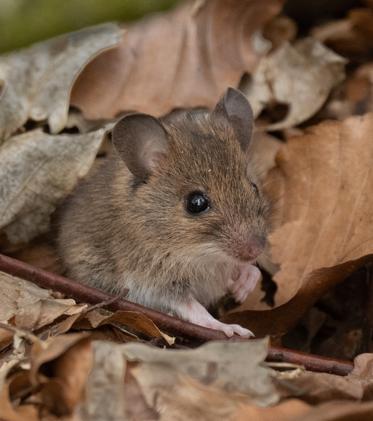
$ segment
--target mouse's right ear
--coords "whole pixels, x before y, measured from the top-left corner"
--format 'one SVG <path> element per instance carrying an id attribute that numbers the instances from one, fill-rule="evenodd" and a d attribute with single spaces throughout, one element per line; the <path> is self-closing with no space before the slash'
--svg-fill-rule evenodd
<path id="1" fill-rule="evenodd" d="M 124 117 L 116 123 L 112 131 L 112 141 L 115 148 L 131 172 L 138 178 L 145 181 L 153 171 L 162 157 L 166 155 L 169 144 L 168 136 L 160 121 L 154 117 L 144 114 L 132 114 Z"/>
<path id="2" fill-rule="evenodd" d="M 252 109 L 246 97 L 239 91 L 233 88 L 228 88 L 227 90 L 216 106 L 212 113 L 212 116 L 224 122 L 232 128 L 238 141 L 240 143 L 242 150 L 246 151 L 251 141 L 252 135 L 254 118 Z"/>

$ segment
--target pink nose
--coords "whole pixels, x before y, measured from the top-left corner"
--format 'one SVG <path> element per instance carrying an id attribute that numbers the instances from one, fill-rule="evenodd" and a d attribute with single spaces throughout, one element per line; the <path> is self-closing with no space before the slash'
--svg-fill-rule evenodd
<path id="1" fill-rule="evenodd" d="M 257 235 L 253 235 L 248 241 L 243 242 L 237 246 L 236 251 L 237 255 L 240 260 L 247 261 L 253 260 L 259 256 L 263 252 L 266 242 L 265 238 Z"/>

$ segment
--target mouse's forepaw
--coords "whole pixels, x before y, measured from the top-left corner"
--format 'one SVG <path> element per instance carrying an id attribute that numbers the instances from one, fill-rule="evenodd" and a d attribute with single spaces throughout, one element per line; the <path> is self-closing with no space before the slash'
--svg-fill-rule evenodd
<path id="1" fill-rule="evenodd" d="M 240 303 L 244 302 L 248 295 L 253 291 L 261 277 L 261 273 L 259 269 L 255 266 L 251 264 L 246 264 L 239 267 L 237 276 L 235 280 L 230 280 L 228 284 L 228 288 L 237 302 Z"/>

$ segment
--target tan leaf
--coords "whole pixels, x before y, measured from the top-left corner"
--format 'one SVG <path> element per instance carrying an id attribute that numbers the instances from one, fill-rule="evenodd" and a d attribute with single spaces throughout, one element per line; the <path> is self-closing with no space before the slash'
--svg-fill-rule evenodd
<path id="1" fill-rule="evenodd" d="M 258 33 L 267 22 L 281 10 L 282 0 L 216 0 L 201 1 L 185 2 L 173 11 L 146 19 L 129 27 L 122 40 L 120 46 L 99 56 L 87 66 L 74 85 L 71 102 L 82 110 L 87 118 L 111 118 L 123 111 L 136 110 L 159 116 L 179 107 L 213 106 L 218 98 L 228 86 L 237 86 L 243 74 L 253 70 L 260 56 L 268 50 L 268 44 Z"/>
<path id="2" fill-rule="evenodd" d="M 26 241 L 48 229 L 50 216 L 59 201 L 71 191 L 79 178 L 83 177 L 90 169 L 103 138 L 105 130 L 101 129 L 91 133 L 80 135 L 51 135 L 44 133 L 40 130 L 35 130 L 9 139 L 0 149 L 0 228 L 3 228 L 10 241 L 15 243 Z"/>
<path id="3" fill-rule="evenodd" d="M 339 84 L 344 79 L 344 67 L 346 60 L 325 47 L 314 39 L 308 38 L 297 42 L 293 47 L 287 43 L 263 59 L 254 73 L 251 81 L 245 92 L 257 116 L 266 106 L 273 103 L 288 104 L 289 110 L 285 119 L 267 127 L 268 130 L 277 130 L 294 126 L 310 118 L 324 103 L 333 87 Z"/>
<path id="4" fill-rule="evenodd" d="M 10 275 L 0 272 L 0 288 L 1 292 L 0 301 L 0 321 L 9 323 L 21 329 L 30 330 L 34 330 L 53 322 L 54 320 L 63 315 L 71 315 L 80 313 L 87 305 L 77 305 L 73 299 L 57 299 L 53 297 L 50 291 L 40 288 L 32 283 Z M 8 343 L 12 336 L 8 331 L 0 329 L 0 344 Z"/>
<path id="5" fill-rule="evenodd" d="M 346 19 L 334 21 L 329 21 L 312 29 L 312 35 L 317 39 L 324 43 L 340 54 L 357 59 L 364 60 L 371 57 L 373 49 L 373 10 L 370 8 L 357 8 L 349 11 Z"/>
<path id="6" fill-rule="evenodd" d="M 33 46 L 27 49 L 0 57 L 0 141 L 8 137 L 25 123 L 29 118 L 38 121 L 47 120 L 52 133 L 57 133 L 66 126 L 71 87 L 77 76 L 86 63 L 103 51 L 117 45 L 122 33 L 120 29 L 114 24 L 106 24 L 67 34 Z"/>
<path id="7" fill-rule="evenodd" d="M 269 174 L 268 183 L 274 194 L 282 197 L 278 204 L 277 216 L 281 225 L 273 232 L 270 238 L 273 260 L 281 266 L 274 278 L 279 287 L 276 305 L 284 303 L 296 294 L 300 287 L 317 289 L 325 287 L 325 283 L 334 283 L 346 278 L 351 271 L 373 257 L 373 237 L 370 230 L 373 220 L 372 206 L 370 202 L 370 186 L 373 181 L 372 161 L 373 153 L 371 138 L 373 127 L 373 115 L 369 114 L 363 117 L 353 117 L 341 122 L 325 122 L 308 130 L 303 136 L 293 138 L 282 148 L 277 156 L 277 167 Z"/>
<path id="8" fill-rule="evenodd" d="M 141 313 L 130 311 L 116 311 L 114 314 L 106 311 L 95 310 L 87 313 L 75 326 L 86 328 L 86 322 L 88 322 L 91 328 L 95 328 L 99 326 L 108 325 L 121 325 L 125 328 L 144 334 L 153 338 L 163 338 L 168 345 L 173 345 L 176 339 L 164 333 L 156 326 L 154 322 L 145 315 Z"/>
<path id="9" fill-rule="evenodd" d="M 221 404 L 220 413 L 228 414 L 240 404 L 250 402 L 262 405 L 268 405 L 278 400 L 278 395 L 271 381 L 270 371 L 262 364 L 267 352 L 267 341 L 254 341 L 240 343 L 224 342 L 209 343 L 195 350 L 167 350 L 134 343 L 123 345 L 116 345 L 105 342 L 95 342 L 93 346 L 95 363 L 88 379 L 86 399 L 81 408 L 82 418 L 86 420 L 107 419 L 123 419 L 125 414 L 131 412 L 134 397 L 139 412 L 165 414 L 164 420 L 176 419 L 171 417 L 183 405 L 182 400 L 187 397 L 191 409 L 187 414 L 195 414 L 198 409 L 202 410 L 201 417 L 207 414 L 219 415 L 219 409 L 210 408 L 208 398 L 212 396 L 215 402 L 229 394 L 229 402 Z M 131 383 L 132 393 L 127 394 L 127 383 Z M 126 377 L 126 385 L 122 381 Z M 187 418 L 176 418 L 182 420 Z"/>
<path id="10" fill-rule="evenodd" d="M 303 135 L 289 139 L 277 155 L 277 165 L 269 174 L 266 183 L 276 205 L 274 209 L 274 219 L 278 225 L 270 237 L 272 260 L 280 265 L 280 270 L 275 274 L 274 279 L 278 286 L 275 302 L 277 308 L 267 311 L 251 311 L 258 306 L 224 316 L 223 321 L 230 323 L 239 323 L 250 328 L 257 336 L 268 335 L 282 335 L 290 329 L 312 304 L 335 285 L 345 279 L 352 273 L 373 259 L 373 239 L 370 228 L 373 219 L 372 206 L 370 202 L 370 185 L 373 180 L 372 162 L 373 154 L 371 135 L 373 128 L 373 114 L 369 114 L 364 117 L 353 117 L 341 122 L 329 121 L 308 129 Z"/>
<path id="11" fill-rule="evenodd" d="M 293 396 L 295 388 L 299 393 L 299 397 L 318 404 L 333 400 L 354 400 L 358 401 L 367 400 L 371 400 L 373 396 L 373 354 L 359 354 L 354 360 L 354 367 L 350 374 L 346 376 L 340 376 L 327 373 L 319 373 L 307 371 L 299 371 L 295 374 L 284 372 L 276 372 L 274 375 L 279 381 L 289 385 L 288 395 Z"/>
<path id="12" fill-rule="evenodd" d="M 41 395 L 43 403 L 53 414 L 64 415 L 71 414 L 83 398 L 86 382 L 93 362 L 91 344 L 90 338 L 85 337 L 81 337 L 80 340 L 69 346 L 53 363 L 53 375 L 49 378 L 41 377 L 40 382 L 42 386 Z M 68 335 L 52 339 L 55 341 L 61 338 L 66 339 Z M 40 363 L 40 356 L 37 362 Z"/>
<path id="13" fill-rule="evenodd" d="M 263 406 L 275 403 L 278 399 L 277 394 L 271 382 L 269 370 L 261 365 L 267 354 L 267 340 L 255 340 L 241 343 L 213 342 L 204 345 L 194 350 L 161 350 L 136 343 L 127 344 L 123 346 L 123 353 L 128 361 L 142 362 L 132 369 L 132 373 L 143 390 L 146 397 L 147 402 L 153 402 L 160 386 L 165 387 L 172 387 L 178 375 L 181 374 L 190 376 L 202 383 L 217 387 L 234 392 L 247 394 L 252 402 Z"/>

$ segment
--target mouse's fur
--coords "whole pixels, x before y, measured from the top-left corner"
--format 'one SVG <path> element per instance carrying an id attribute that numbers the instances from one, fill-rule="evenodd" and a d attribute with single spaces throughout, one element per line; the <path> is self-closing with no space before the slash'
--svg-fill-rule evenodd
<path id="1" fill-rule="evenodd" d="M 263 239 L 266 234 L 266 201 L 251 183 L 257 181 L 248 164 L 247 154 L 237 139 L 237 131 L 218 113 L 196 112 L 185 112 L 172 119 L 164 119 L 162 123 L 169 141 L 166 155 L 162 156 L 151 174 L 144 181 L 135 177 L 116 150 L 95 174 L 80 184 L 66 203 L 62 211 L 58 241 L 60 255 L 70 277 L 119 295 L 125 288 L 129 288 L 128 299 L 163 311 L 177 313 L 177 306 L 192 296 L 205 306 L 212 304 L 227 292 L 226 282 L 246 245 L 249 238 Z M 204 190 L 211 200 L 211 210 L 200 215 L 190 215 L 185 209 L 185 196 L 195 190 Z"/>

